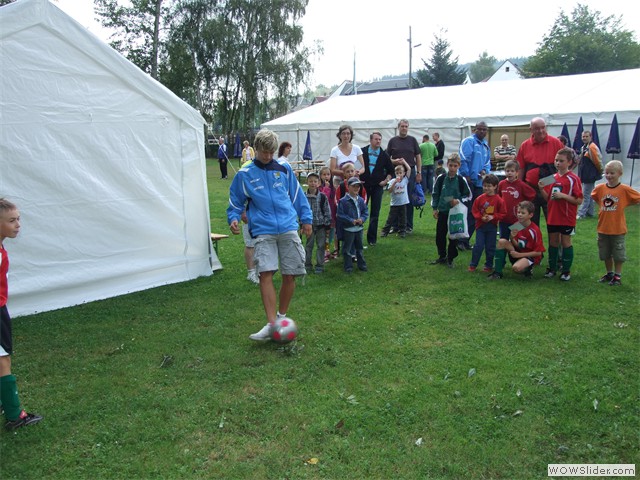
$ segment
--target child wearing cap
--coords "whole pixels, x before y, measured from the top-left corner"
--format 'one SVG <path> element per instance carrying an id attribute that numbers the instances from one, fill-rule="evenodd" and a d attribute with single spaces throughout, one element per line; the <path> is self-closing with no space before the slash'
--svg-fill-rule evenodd
<path id="1" fill-rule="evenodd" d="M 353 259 L 351 254 L 352 248 L 355 248 L 355 252 L 358 269 L 364 272 L 368 270 L 363 254 L 363 224 L 368 218 L 368 211 L 366 203 L 359 194 L 362 184 L 360 180 L 356 177 L 352 177 L 347 182 L 347 194 L 339 200 L 337 211 L 337 229 L 342 232 L 343 247 L 344 269 L 346 273 L 352 273 L 353 269 Z"/>
<path id="2" fill-rule="evenodd" d="M 312 264 L 314 244 L 317 244 L 315 273 L 320 274 L 324 272 L 325 250 L 325 244 L 328 233 L 331 227 L 331 213 L 328 200 L 324 193 L 319 190 L 320 182 L 320 176 L 316 173 L 312 172 L 307 177 L 308 190 L 306 196 L 311 208 L 313 216 L 312 231 L 311 235 L 307 236 L 306 245 L 306 257 L 305 266 L 308 272 L 312 269 Z"/>

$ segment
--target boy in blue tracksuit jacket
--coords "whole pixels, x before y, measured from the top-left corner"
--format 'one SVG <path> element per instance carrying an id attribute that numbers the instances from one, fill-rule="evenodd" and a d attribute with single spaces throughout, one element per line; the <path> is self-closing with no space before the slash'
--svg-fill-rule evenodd
<path id="1" fill-rule="evenodd" d="M 337 208 L 337 229 L 342 232 L 343 244 L 344 269 L 347 274 L 353 272 L 353 260 L 351 252 L 355 246 L 356 258 L 359 270 L 366 272 L 367 266 L 363 256 L 363 225 L 369 217 L 367 206 L 365 202 L 359 194 L 362 183 L 357 177 L 353 177 L 348 180 L 348 193 L 339 200 Z"/>
<path id="2" fill-rule="evenodd" d="M 250 340 L 265 341 L 270 339 L 271 326 L 278 317 L 285 317 L 295 289 L 295 277 L 305 274 L 305 252 L 297 232 L 300 221 L 304 235 L 310 236 L 312 232 L 312 210 L 295 174 L 288 163 L 274 160 L 273 155 L 278 148 L 278 136 L 273 132 L 263 129 L 256 136 L 254 143 L 256 158 L 252 163 L 238 171 L 231 184 L 227 216 L 232 234 L 239 234 L 241 215 L 246 210 L 250 235 L 255 239 L 254 259 L 259 277 L 262 299 L 268 323 L 258 332 L 249 336 Z M 279 294 L 279 305 L 276 310 L 276 292 L 272 277 L 279 268 L 282 274 L 282 284 Z"/>

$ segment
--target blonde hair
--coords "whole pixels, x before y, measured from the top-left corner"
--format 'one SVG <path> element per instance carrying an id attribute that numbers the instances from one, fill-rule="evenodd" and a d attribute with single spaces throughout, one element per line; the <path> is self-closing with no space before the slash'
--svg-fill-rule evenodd
<path id="1" fill-rule="evenodd" d="M 323 166 L 319 171 L 319 173 L 321 176 L 323 172 L 327 172 L 331 173 L 331 169 L 327 166 Z"/>
<path id="2" fill-rule="evenodd" d="M 257 133 L 255 138 L 254 143 L 256 150 L 261 151 L 273 153 L 278 149 L 278 136 L 273 132 L 267 129 L 262 129 Z"/>
<path id="3" fill-rule="evenodd" d="M 610 160 L 605 166 L 605 170 L 609 167 L 617 171 L 621 174 L 623 173 L 623 165 L 621 161 L 615 160 Z"/>

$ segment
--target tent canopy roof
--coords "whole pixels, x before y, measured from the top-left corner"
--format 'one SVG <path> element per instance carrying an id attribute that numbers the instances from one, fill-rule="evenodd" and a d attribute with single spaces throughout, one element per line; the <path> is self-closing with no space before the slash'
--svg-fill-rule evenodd
<path id="1" fill-rule="evenodd" d="M 472 125 L 478 120 L 485 120 L 491 126 L 519 123 L 525 125 L 535 116 L 551 118 L 555 115 L 573 114 L 577 112 L 590 113 L 640 111 L 640 96 L 633 94 L 640 83 L 640 68 L 602 73 L 530 79 L 507 82 L 489 82 L 458 86 L 432 87 L 394 92 L 384 92 L 362 95 L 337 97 L 263 124 L 267 128 L 279 129 L 284 126 L 306 129 L 320 128 L 325 124 L 333 125 L 337 122 L 349 123 L 353 126 L 363 122 L 386 128 L 393 128 L 399 119 L 419 120 L 428 118 L 430 123 L 448 127 Z M 587 106 L 585 98 L 590 98 Z M 584 112 L 585 106 L 590 112 Z"/>

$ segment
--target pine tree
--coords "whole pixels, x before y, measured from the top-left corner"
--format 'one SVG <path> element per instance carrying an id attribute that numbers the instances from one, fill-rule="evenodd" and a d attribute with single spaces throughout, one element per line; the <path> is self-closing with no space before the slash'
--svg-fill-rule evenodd
<path id="1" fill-rule="evenodd" d="M 450 45 L 448 41 L 444 38 L 444 31 L 434 35 L 435 39 L 431 44 L 432 56 L 429 62 L 422 60 L 425 68 L 416 72 L 417 86 L 441 86 L 458 85 L 463 84 L 466 78 L 466 72 L 461 69 L 458 64 L 458 57 L 452 59 L 453 52 L 449 49 Z"/>

